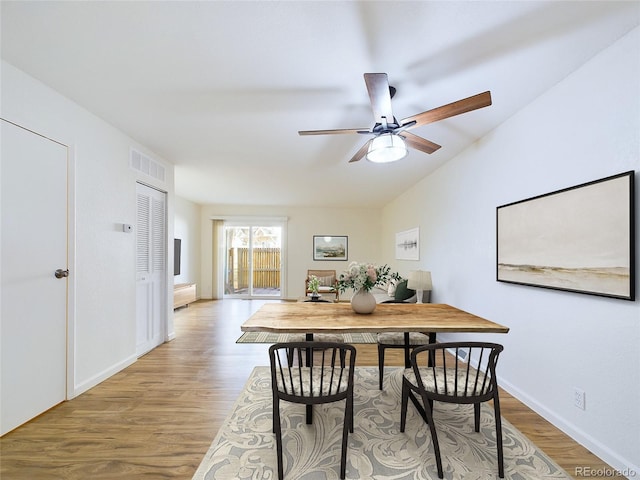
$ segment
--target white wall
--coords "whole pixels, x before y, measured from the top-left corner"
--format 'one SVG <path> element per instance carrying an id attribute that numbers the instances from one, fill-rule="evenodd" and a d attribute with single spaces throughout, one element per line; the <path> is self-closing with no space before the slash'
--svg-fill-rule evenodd
<path id="1" fill-rule="evenodd" d="M 181 271 L 180 275 L 174 277 L 174 284 L 185 283 L 196 283 L 198 292 L 200 288 L 201 266 L 200 258 L 201 250 L 201 231 L 200 216 L 201 206 L 180 197 L 175 197 L 175 223 L 174 225 L 175 237 L 182 240 L 181 256 Z"/>
<path id="2" fill-rule="evenodd" d="M 288 246 L 287 251 L 284 294 L 288 298 L 296 299 L 304 295 L 304 282 L 308 269 L 335 269 L 338 274 L 344 270 L 351 261 L 368 262 L 380 262 L 380 245 L 381 213 L 380 209 L 278 207 L 214 205 L 202 206 L 201 224 L 202 228 L 202 298 L 215 298 L 213 275 L 212 217 L 221 216 L 244 216 L 287 217 L 288 221 L 286 242 Z M 348 261 L 313 261 L 312 243 L 313 235 L 348 235 Z"/>
<path id="3" fill-rule="evenodd" d="M 71 199 L 75 207 L 71 220 L 75 225 L 70 273 L 71 292 L 69 310 L 72 371 L 68 396 L 72 397 L 86 390 L 135 361 L 136 357 L 135 252 L 135 234 L 122 233 L 122 223 L 136 225 L 136 181 L 139 180 L 168 192 L 168 220 L 169 238 L 173 239 L 173 167 L 165 162 L 166 182 L 160 182 L 129 169 L 129 151 L 132 146 L 161 162 L 156 156 L 110 125 L 48 87 L 3 61 L 2 66 L 2 117 L 67 145 L 73 149 Z M 173 332 L 173 310 L 169 309 L 168 336 Z M 172 299 L 167 295 L 167 303 L 172 305 Z M 169 289 L 173 288 L 172 274 Z M 174 257 L 170 249 L 170 261 Z"/>
<path id="4" fill-rule="evenodd" d="M 466 151 L 387 206 L 383 213 L 384 257 L 393 258 L 392 240 L 396 232 L 419 225 L 421 238 L 421 259 L 415 262 L 393 262 L 398 266 L 431 270 L 434 286 L 432 301 L 450 304 L 511 327 L 509 334 L 482 337 L 506 345 L 499 369 L 501 384 L 534 409 L 582 443 L 614 467 L 640 472 L 640 303 L 496 282 L 496 206 L 631 170 L 640 170 L 640 29 L 635 29 Z M 573 387 L 586 391 L 586 411 L 573 406 Z M 407 211 L 406 205 L 420 205 L 419 209 Z M 636 212 L 640 211 L 636 194 Z"/>

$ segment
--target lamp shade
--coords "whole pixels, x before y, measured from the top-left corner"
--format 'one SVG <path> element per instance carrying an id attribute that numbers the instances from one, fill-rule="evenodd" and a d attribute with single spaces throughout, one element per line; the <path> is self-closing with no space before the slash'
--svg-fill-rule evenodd
<path id="1" fill-rule="evenodd" d="M 432 290 L 432 284 L 431 273 L 428 271 L 416 270 L 409 273 L 407 288 L 414 290 Z"/>
<path id="2" fill-rule="evenodd" d="M 403 137 L 389 133 L 380 135 L 372 140 L 369 146 L 368 152 L 366 155 L 367 160 L 376 163 L 386 163 L 399 160 L 405 157 L 408 153 Z"/>

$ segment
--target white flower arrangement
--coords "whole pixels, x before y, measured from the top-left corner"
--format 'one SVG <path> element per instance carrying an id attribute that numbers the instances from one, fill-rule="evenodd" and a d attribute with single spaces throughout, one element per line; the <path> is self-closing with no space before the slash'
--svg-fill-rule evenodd
<path id="1" fill-rule="evenodd" d="M 369 291 L 376 286 L 384 285 L 391 280 L 398 280 L 401 278 L 399 274 L 390 272 L 390 267 L 386 265 L 381 266 L 377 266 L 367 263 L 352 262 L 349 266 L 347 270 L 340 274 L 338 281 L 338 288 L 341 293 L 350 288 L 357 292 L 362 289 Z"/>

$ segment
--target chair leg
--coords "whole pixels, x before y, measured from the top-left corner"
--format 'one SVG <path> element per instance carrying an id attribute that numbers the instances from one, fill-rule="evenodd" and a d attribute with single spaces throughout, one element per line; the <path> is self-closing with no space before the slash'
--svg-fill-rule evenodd
<path id="1" fill-rule="evenodd" d="M 475 432 L 479 432 L 480 420 L 480 403 L 476 403 L 475 405 L 474 403 L 474 424 Z"/>
<path id="2" fill-rule="evenodd" d="M 354 400 L 353 391 L 351 395 L 347 400 L 347 408 L 349 409 L 350 415 L 350 420 L 349 424 L 350 428 L 350 433 L 354 433 Z"/>
<path id="3" fill-rule="evenodd" d="M 276 405 L 274 409 L 275 414 L 274 419 L 274 430 L 276 437 L 277 462 L 278 472 L 278 479 L 283 480 L 284 475 L 283 462 L 282 430 L 281 425 L 279 413 L 279 403 L 276 399 L 273 404 Z"/>
<path id="4" fill-rule="evenodd" d="M 341 452 L 340 477 L 341 479 L 345 479 L 346 475 L 346 460 L 348 445 L 348 434 L 350 429 L 353 433 L 353 404 L 348 397 L 347 399 L 345 409 L 345 415 L 343 429 Z"/>
<path id="5" fill-rule="evenodd" d="M 382 390 L 383 388 L 384 362 L 385 350 L 385 347 L 379 344 L 378 345 L 378 353 L 379 385 L 379 389 Z"/>
<path id="6" fill-rule="evenodd" d="M 279 416 L 279 411 L 278 400 L 274 392 L 272 402 L 272 433 L 276 433 L 276 420 Z"/>
<path id="7" fill-rule="evenodd" d="M 427 418 L 427 422 L 429 426 L 436 459 L 437 468 L 438 476 L 441 480 L 443 477 L 443 470 L 438 440 L 434 422 L 432 414 L 433 407 L 433 403 L 429 401 L 426 397 L 423 397 L 423 403 L 425 406 L 425 413 Z"/>
<path id="8" fill-rule="evenodd" d="M 400 431 L 403 432 L 405 431 L 407 410 L 409 395 L 409 388 L 406 384 L 406 380 L 403 379 L 402 391 L 401 398 L 401 420 Z"/>
<path id="9" fill-rule="evenodd" d="M 494 405 L 494 411 L 496 430 L 496 438 L 497 450 L 498 462 L 499 478 L 504 478 L 504 468 L 503 445 L 502 429 L 500 408 L 498 395 L 497 391 L 493 399 Z"/>
<path id="10" fill-rule="evenodd" d="M 286 354 L 287 360 L 289 365 L 292 365 L 293 359 L 293 349 L 287 349 L 287 356 Z"/>
<path id="11" fill-rule="evenodd" d="M 346 352 L 342 351 L 340 353 L 340 362 L 341 368 L 345 368 L 346 364 Z"/>
<path id="12" fill-rule="evenodd" d="M 410 396 L 420 414 L 429 426 L 433 444 L 439 478 L 443 479 L 443 471 L 439 446 L 432 414 L 433 408 L 433 402 L 423 396 L 424 408 L 421 408 L 417 400 L 411 395 L 410 388 L 407 384 L 407 382 L 403 377 L 401 408 L 401 420 L 400 431 L 405 432 L 408 401 Z"/>

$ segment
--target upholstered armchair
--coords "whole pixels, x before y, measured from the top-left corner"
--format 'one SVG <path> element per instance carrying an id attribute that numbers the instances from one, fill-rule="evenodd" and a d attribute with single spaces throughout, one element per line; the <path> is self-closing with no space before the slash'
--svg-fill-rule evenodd
<path id="1" fill-rule="evenodd" d="M 327 294 L 331 294 L 335 295 L 335 302 L 339 301 L 339 292 L 337 286 L 337 276 L 335 270 L 308 270 L 306 279 L 305 280 L 305 296 L 313 292 L 309 289 L 309 280 L 311 276 L 317 277 L 320 285 L 317 292 L 321 295 Z"/>

